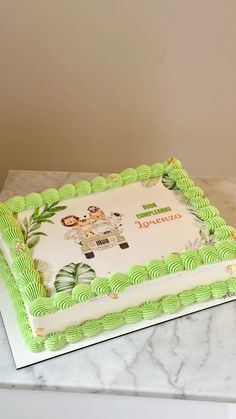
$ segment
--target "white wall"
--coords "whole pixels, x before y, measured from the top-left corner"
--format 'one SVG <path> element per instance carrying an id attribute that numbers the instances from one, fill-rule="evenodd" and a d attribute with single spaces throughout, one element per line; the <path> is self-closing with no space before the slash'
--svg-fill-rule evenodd
<path id="1" fill-rule="evenodd" d="M 183 160 L 185 167 L 195 174 L 236 175 L 236 2 L 232 0 L 37 0 L 1 0 L 0 5 L 0 138 L 1 143 L 0 180 L 9 168 L 61 170 L 87 170 L 109 171 L 146 162 L 160 161 L 171 155 L 176 155 Z"/>

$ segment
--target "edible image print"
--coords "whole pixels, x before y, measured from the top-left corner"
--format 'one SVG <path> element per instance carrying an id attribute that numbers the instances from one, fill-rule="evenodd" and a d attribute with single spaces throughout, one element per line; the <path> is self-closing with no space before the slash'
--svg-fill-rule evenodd
<path id="1" fill-rule="evenodd" d="M 94 258 L 97 251 L 104 250 L 118 245 L 122 249 L 128 248 L 129 246 L 123 234 L 123 230 L 122 219 L 123 215 L 118 212 L 111 212 L 107 215 L 99 206 L 89 206 L 87 209 L 87 213 L 80 217 L 76 215 L 69 215 L 62 218 L 61 223 L 70 230 L 66 232 L 64 236 L 65 240 L 73 240 L 74 243 L 81 246 L 81 250 L 87 259 Z"/>

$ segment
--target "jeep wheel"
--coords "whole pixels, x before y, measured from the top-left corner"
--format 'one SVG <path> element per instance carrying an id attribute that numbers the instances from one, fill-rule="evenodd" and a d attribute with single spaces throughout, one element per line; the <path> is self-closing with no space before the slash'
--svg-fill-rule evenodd
<path id="1" fill-rule="evenodd" d="M 129 244 L 126 242 L 122 243 L 120 243 L 119 246 L 122 250 L 123 249 L 129 248 Z"/>
<path id="2" fill-rule="evenodd" d="M 94 252 L 87 252 L 89 253 L 85 253 L 85 257 L 88 259 L 94 258 L 95 254 L 94 256 Z"/>

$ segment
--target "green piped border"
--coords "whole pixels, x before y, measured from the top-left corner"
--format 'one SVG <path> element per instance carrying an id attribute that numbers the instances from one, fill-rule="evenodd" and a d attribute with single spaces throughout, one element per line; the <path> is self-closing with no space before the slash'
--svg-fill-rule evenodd
<path id="1" fill-rule="evenodd" d="M 52 313 L 58 310 L 66 309 L 74 304 L 88 300 L 101 295 L 121 292 L 129 286 L 140 283 L 151 278 L 157 278 L 172 273 L 195 269 L 201 265 L 236 258 L 235 228 L 226 225 L 224 219 L 219 216 L 219 212 L 204 196 L 202 189 L 196 186 L 185 170 L 181 169 L 181 161 L 172 158 L 162 163 L 156 163 L 150 166 L 142 165 L 135 169 L 129 168 L 124 170 L 119 174 L 113 174 L 107 177 L 97 176 L 90 181 L 83 180 L 73 185 L 67 184 L 57 189 L 49 188 L 40 193 L 31 193 L 25 196 L 15 196 L 0 204 L 0 232 L 9 248 L 13 264 L 14 273 L 23 302 L 29 305 L 31 315 L 36 317 Z M 106 278 L 97 278 L 90 284 L 80 284 L 74 287 L 72 292 L 61 292 L 52 297 L 46 297 L 46 291 L 41 281 L 39 274 L 35 269 L 29 250 L 23 242 L 23 237 L 15 217 L 15 213 L 38 207 L 44 204 L 51 204 L 60 200 L 68 199 L 78 196 L 84 196 L 94 192 L 99 192 L 155 177 L 162 177 L 163 175 L 168 176 L 197 211 L 199 217 L 215 235 L 217 242 L 212 246 L 207 245 L 197 250 L 184 251 L 177 255 L 172 254 L 158 260 L 149 261 L 146 265 L 134 265 L 125 273 L 115 273 Z"/>
<path id="2" fill-rule="evenodd" d="M 85 338 L 92 337 L 99 334 L 104 331 L 108 331 L 113 330 L 127 324 L 131 324 L 136 323 L 142 320 L 150 320 L 164 314 L 171 314 L 183 307 L 196 303 L 204 302 L 210 299 L 222 298 L 228 294 L 231 295 L 236 293 L 236 276 L 224 281 L 217 281 L 209 285 L 201 285 L 191 289 L 185 290 L 178 294 L 174 294 L 166 296 L 156 301 L 147 301 L 140 305 L 128 308 L 120 312 L 113 313 L 109 313 L 97 319 L 84 321 L 82 324 L 72 326 L 63 331 L 51 333 L 44 337 L 33 336 L 24 304 L 14 278 L 2 252 L 0 250 L 0 274 L 3 278 L 4 284 L 9 293 L 16 316 L 17 324 L 25 345 L 31 352 L 40 352 L 46 349 L 52 351 L 61 349 L 67 344 L 71 344 L 76 343 Z"/>

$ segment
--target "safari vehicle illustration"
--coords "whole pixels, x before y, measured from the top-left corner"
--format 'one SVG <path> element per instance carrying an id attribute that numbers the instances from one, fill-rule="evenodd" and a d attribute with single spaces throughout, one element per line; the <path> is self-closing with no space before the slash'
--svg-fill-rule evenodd
<path id="1" fill-rule="evenodd" d="M 87 259 L 90 259 L 95 257 L 94 251 L 97 251 L 119 245 L 120 249 L 125 249 L 129 247 L 128 243 L 126 241 L 125 237 L 118 232 L 119 231 L 113 230 L 115 231 L 111 231 L 101 234 L 103 235 L 96 235 L 91 237 L 83 238 L 81 240 L 81 249 Z"/>
<path id="2" fill-rule="evenodd" d="M 88 260 L 95 257 L 94 252 L 117 246 L 123 249 L 129 248 L 129 245 L 123 235 L 122 236 L 123 230 L 122 219 L 123 215 L 118 212 L 112 212 L 107 216 L 102 209 L 96 206 L 89 206 L 87 210 L 89 212 L 82 217 L 82 218 L 75 215 L 68 215 L 61 220 L 61 224 L 69 229 L 63 237 L 67 240 L 73 240 L 75 244 L 79 244 L 83 253 Z"/>

